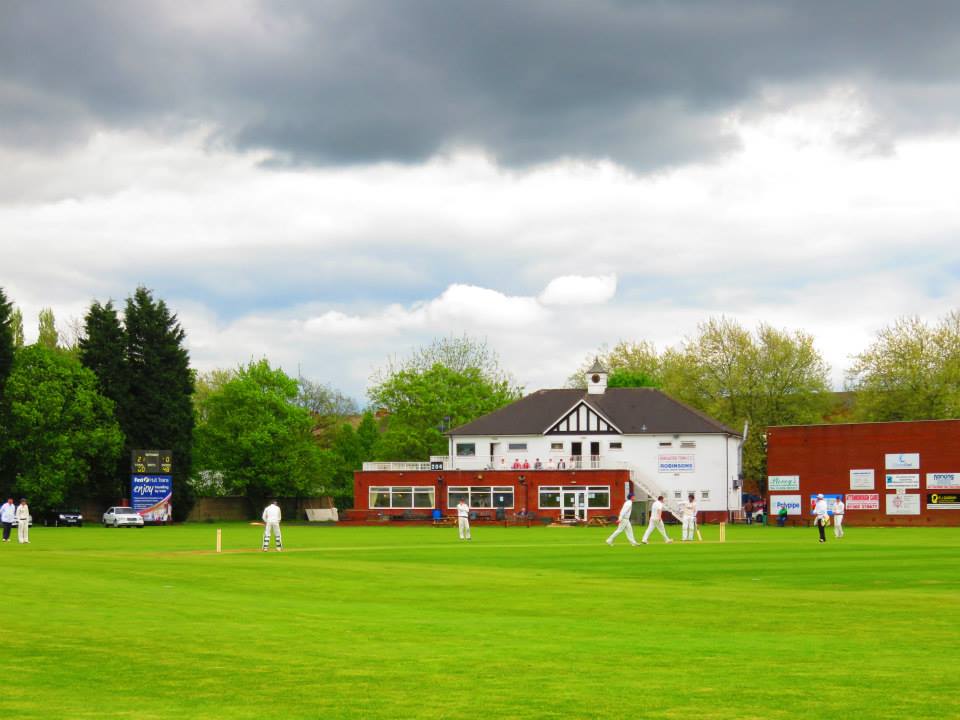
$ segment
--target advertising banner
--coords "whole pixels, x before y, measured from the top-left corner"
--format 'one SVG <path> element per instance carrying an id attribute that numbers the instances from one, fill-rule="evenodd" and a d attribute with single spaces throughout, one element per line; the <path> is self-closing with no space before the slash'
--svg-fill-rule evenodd
<path id="1" fill-rule="evenodd" d="M 172 475 L 133 475 L 131 479 L 131 497 L 133 509 L 142 516 L 145 522 L 167 522 L 172 520 Z"/>
<path id="2" fill-rule="evenodd" d="M 691 473 L 695 471 L 695 455 L 691 454 L 671 454 L 667 455 L 658 455 L 658 473 Z"/>
<path id="3" fill-rule="evenodd" d="M 917 453 L 896 453 L 885 455 L 885 468 L 889 470 L 908 469 L 919 469 L 920 465 L 920 455 Z"/>
<path id="4" fill-rule="evenodd" d="M 960 509 L 960 493 L 927 493 L 927 510 L 953 509 Z"/>
<path id="5" fill-rule="evenodd" d="M 879 510 L 879 493 L 868 493 L 860 494 L 848 493 L 846 497 L 845 504 L 846 510 Z"/>
<path id="6" fill-rule="evenodd" d="M 901 473 L 888 473 L 885 477 L 885 486 L 887 490 L 904 489 L 920 489 L 920 473 L 911 474 Z"/>
<path id="7" fill-rule="evenodd" d="M 920 515 L 920 502 L 921 496 L 917 494 L 896 493 L 898 494 L 886 494 L 886 515 Z"/>
<path id="8" fill-rule="evenodd" d="M 874 469 L 850 469 L 850 490 L 874 490 L 875 476 Z"/>
<path id="9" fill-rule="evenodd" d="M 826 502 L 829 516 L 833 515 L 832 509 L 834 504 L 837 499 L 843 499 L 843 494 L 824 494 L 824 499 Z M 817 495 L 813 493 L 810 497 L 809 509 L 811 514 L 813 514 L 818 500 Z"/>
<path id="10" fill-rule="evenodd" d="M 802 514 L 802 501 L 800 495 L 771 495 L 770 499 L 771 509 L 771 515 L 775 517 L 779 514 L 781 507 L 786 507 L 788 515 L 792 516 L 796 515 L 798 516 Z"/>
<path id="11" fill-rule="evenodd" d="M 928 490 L 955 490 L 960 491 L 960 473 L 927 473 L 926 478 L 926 486 Z"/>
<path id="12" fill-rule="evenodd" d="M 800 489 L 799 485 L 800 479 L 798 475 L 783 475 L 779 476 L 768 476 L 768 491 L 785 491 L 792 490 L 796 491 Z"/>

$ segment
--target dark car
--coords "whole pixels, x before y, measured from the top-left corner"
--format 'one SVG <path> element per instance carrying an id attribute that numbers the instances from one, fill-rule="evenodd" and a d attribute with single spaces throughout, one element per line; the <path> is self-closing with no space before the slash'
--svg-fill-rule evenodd
<path id="1" fill-rule="evenodd" d="M 81 513 L 75 509 L 61 509 L 48 512 L 44 517 L 44 525 L 57 527 L 62 526 L 70 526 L 81 527 L 83 523 L 83 518 Z"/>

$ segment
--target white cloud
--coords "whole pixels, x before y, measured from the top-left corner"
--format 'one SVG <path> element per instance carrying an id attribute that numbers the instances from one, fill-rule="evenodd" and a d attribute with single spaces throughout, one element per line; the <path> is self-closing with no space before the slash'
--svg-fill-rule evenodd
<path id="1" fill-rule="evenodd" d="M 231 366 L 261 355 L 361 396 L 368 376 L 385 358 L 449 333 L 485 337 L 509 370 L 530 388 L 557 386 L 599 344 L 646 338 L 662 347 L 678 341 L 709 316 L 724 314 L 753 327 L 758 321 L 810 331 L 840 380 L 847 361 L 877 330 L 899 315 L 914 313 L 931 320 L 960 305 L 960 207 L 955 200 L 960 134 L 932 136 L 901 143 L 889 154 L 868 156 L 850 150 L 850 140 L 874 121 L 858 110 L 856 95 L 839 92 L 813 103 L 729 119 L 742 148 L 722 160 L 640 178 L 610 163 L 561 162 L 523 172 L 504 170 L 479 153 L 451 154 L 414 167 L 388 164 L 332 169 L 267 169 L 259 156 L 210 145 L 204 132 L 169 138 L 140 133 L 98 135 L 87 147 L 54 158 L 0 148 L 0 284 L 24 310 L 29 340 L 40 308 L 51 305 L 60 320 L 79 316 L 93 298 L 122 300 L 144 282 L 180 313 L 197 367 Z"/>
<path id="2" fill-rule="evenodd" d="M 613 298 L 616 291 L 617 280 L 614 274 L 609 275 L 588 277 L 573 275 L 562 276 L 551 280 L 539 297 L 541 303 L 545 305 L 581 305 L 602 304 L 607 302 Z"/>

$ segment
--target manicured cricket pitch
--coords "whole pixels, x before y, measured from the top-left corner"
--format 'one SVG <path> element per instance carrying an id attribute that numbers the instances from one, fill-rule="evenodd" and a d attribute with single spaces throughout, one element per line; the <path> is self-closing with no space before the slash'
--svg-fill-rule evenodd
<path id="1" fill-rule="evenodd" d="M 284 553 L 258 551 L 261 529 L 247 524 L 197 525 L 141 529 L 33 528 L 30 546 L 0 545 L 0 573 L 4 582 L 2 716 L 24 718 L 684 718 L 960 718 L 960 529 L 848 529 L 846 539 L 818 544 L 815 529 L 727 526 L 727 542 L 719 544 L 717 526 L 703 527 L 704 543 L 628 547 L 622 535 L 613 549 L 602 544 L 609 528 L 475 527 L 472 543 L 458 542 L 455 528 L 284 526 Z M 215 553 L 217 527 L 222 527 L 223 553 Z"/>

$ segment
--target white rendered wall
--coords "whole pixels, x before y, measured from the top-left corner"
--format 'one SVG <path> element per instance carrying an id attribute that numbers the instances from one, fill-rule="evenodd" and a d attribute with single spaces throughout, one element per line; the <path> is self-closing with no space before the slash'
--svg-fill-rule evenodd
<path id="1" fill-rule="evenodd" d="M 490 469 L 490 444 L 499 443 L 498 454 L 494 459 L 492 470 L 510 470 L 515 460 L 530 462 L 530 473 L 537 458 L 547 469 L 550 458 L 555 463 L 562 458 L 569 466 L 571 442 L 580 442 L 582 446 L 582 467 L 604 469 L 628 468 L 637 472 L 650 484 L 669 494 L 668 500 L 675 502 L 674 492 L 679 491 L 685 501 L 688 492 L 695 492 L 700 510 L 720 511 L 739 508 L 739 492 L 733 488 L 738 474 L 739 438 L 716 434 L 620 435 L 610 434 L 577 436 L 567 435 L 536 436 L 454 437 L 451 444 L 452 454 L 450 461 L 452 469 L 471 470 Z M 660 455 L 693 456 L 693 472 L 659 472 Z M 475 443 L 476 457 L 457 457 L 456 446 L 463 443 Z M 600 442 L 599 463 L 591 466 L 590 442 Z M 527 451 L 507 450 L 509 443 L 527 443 Z M 563 443 L 563 451 L 550 451 L 551 443 Z M 622 443 L 622 450 L 610 450 L 610 442 Z M 683 441 L 696 442 L 695 448 L 681 448 Z M 710 496 L 702 500 L 703 490 Z"/>

